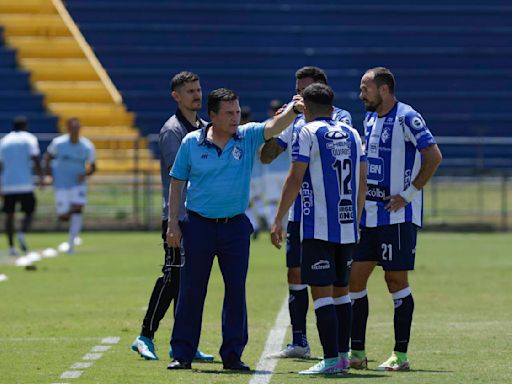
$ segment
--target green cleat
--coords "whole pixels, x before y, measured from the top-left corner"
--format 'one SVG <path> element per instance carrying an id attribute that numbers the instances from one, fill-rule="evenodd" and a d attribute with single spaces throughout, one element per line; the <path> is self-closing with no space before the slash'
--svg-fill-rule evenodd
<path id="1" fill-rule="evenodd" d="M 349 357 L 350 361 L 350 366 L 351 368 L 360 370 L 361 369 L 367 369 L 368 365 L 368 362 L 366 354 L 364 350 L 362 351 L 352 350 Z"/>
<path id="2" fill-rule="evenodd" d="M 407 355 L 408 354 L 394 351 L 388 360 L 378 366 L 375 370 L 380 371 L 406 371 L 410 369 L 409 361 L 408 360 Z"/>

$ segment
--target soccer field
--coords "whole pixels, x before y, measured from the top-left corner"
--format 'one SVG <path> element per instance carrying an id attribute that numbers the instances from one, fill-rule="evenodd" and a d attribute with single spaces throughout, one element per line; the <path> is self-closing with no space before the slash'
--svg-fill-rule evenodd
<path id="1" fill-rule="evenodd" d="M 126 232 L 122 233 L 86 233 L 76 255 L 45 259 L 35 264 L 36 272 L 0 263 L 0 274 L 6 274 L 9 279 L 0 283 L 0 383 L 103 383 L 249 383 L 255 374 L 224 373 L 218 354 L 221 336 L 220 316 L 224 287 L 218 267 L 214 265 L 204 312 L 201 349 L 217 356 L 212 364 L 193 364 L 193 371 L 173 372 L 166 370 L 168 346 L 172 317 L 168 313 L 157 333 L 156 344 L 160 361 L 144 361 L 129 349 L 130 344 L 138 333 L 149 295 L 162 260 L 159 233 Z M 352 371 L 345 377 L 336 379 L 364 383 L 512 383 L 512 373 L 508 359 L 512 354 L 512 258 L 510 254 L 511 234 L 476 234 L 420 233 L 416 267 L 410 278 L 416 303 L 415 317 L 409 354 L 411 372 L 390 373 L 371 371 Z M 287 295 L 286 273 L 283 251 L 274 250 L 266 236 L 261 236 L 252 246 L 248 283 L 249 342 L 242 358 L 252 369 L 256 368 L 277 315 Z M 393 347 L 393 303 L 386 291 L 381 270 L 374 274 L 369 288 L 370 312 L 367 346 L 371 369 L 385 360 Z M 333 378 L 299 376 L 296 372 L 315 364 L 313 359 L 309 361 L 292 360 L 278 361 L 269 383 L 327 382 Z M 54 247 L 66 238 L 63 234 L 31 234 L 29 239 L 33 248 Z M 308 320 L 308 333 L 314 357 L 321 355 L 312 308 Z M 66 372 L 81 372 L 77 378 L 60 378 Z"/>

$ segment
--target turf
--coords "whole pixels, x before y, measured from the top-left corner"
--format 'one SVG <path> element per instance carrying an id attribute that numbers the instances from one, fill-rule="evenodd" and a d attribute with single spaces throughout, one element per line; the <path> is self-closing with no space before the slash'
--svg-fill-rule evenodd
<path id="1" fill-rule="evenodd" d="M 9 280 L 0 284 L 0 383 L 249 383 L 251 375 L 224 373 L 218 357 L 220 339 L 220 315 L 224 286 L 217 265 L 212 273 L 204 314 L 201 349 L 218 356 L 214 364 L 194 364 L 193 372 L 170 372 L 165 369 L 169 359 L 167 355 L 172 318 L 168 313 L 156 338 L 157 352 L 161 360 L 153 362 L 144 361 L 128 348 L 138 332 L 148 298 L 161 264 L 160 240 L 157 233 L 141 233 L 96 233 L 83 235 L 84 242 L 75 256 L 61 256 L 38 262 L 36 272 L 0 263 L 0 273 L 8 274 Z M 512 263 L 509 252 L 512 242 L 510 234 L 458 234 L 420 233 L 416 270 L 410 278 L 416 303 L 412 340 L 409 354 L 413 371 L 393 374 L 370 371 L 353 371 L 344 379 L 358 383 L 447 383 L 512 382 L 512 375 L 507 360 L 512 351 L 512 299 L 510 294 Z M 274 250 L 264 235 L 253 244 L 247 288 L 248 296 L 250 339 L 242 360 L 255 368 L 278 311 L 287 294 L 286 277 L 283 252 Z M 392 317 L 393 305 L 384 285 L 382 271 L 376 271 L 369 286 L 370 312 L 367 346 L 371 369 L 387 358 L 393 346 Z M 109 350 L 77 379 L 61 379 L 60 375 L 108 336 L 119 336 L 121 340 Z M 300 377 L 295 372 L 310 367 L 315 361 L 285 360 L 277 365 L 271 383 L 327 382 L 329 378 Z M 29 240 L 33 248 L 54 247 L 66 237 L 62 234 L 31 234 Z M 313 312 L 309 314 L 308 329 L 313 355 L 321 355 Z"/>

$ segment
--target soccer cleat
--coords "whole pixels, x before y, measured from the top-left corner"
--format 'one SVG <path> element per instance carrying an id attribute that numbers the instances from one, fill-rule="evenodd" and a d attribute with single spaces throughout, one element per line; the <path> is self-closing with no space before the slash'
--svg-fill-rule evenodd
<path id="1" fill-rule="evenodd" d="M 15 247 L 9 247 L 8 255 L 11 256 L 18 256 L 20 255 L 18 251 L 17 251 Z"/>
<path id="2" fill-rule="evenodd" d="M 338 355 L 339 360 L 338 364 L 340 368 L 341 369 L 346 372 L 349 370 L 350 366 L 350 360 L 348 356 L 348 353 L 339 353 L 339 357 Z"/>
<path id="3" fill-rule="evenodd" d="M 140 356 L 147 360 L 158 360 L 157 354 L 156 356 L 155 351 L 154 345 L 152 340 L 146 337 L 142 336 L 138 336 L 132 344 L 131 349 L 135 352 L 139 353 Z"/>
<path id="4" fill-rule="evenodd" d="M 349 359 L 350 363 L 350 367 L 356 369 L 367 369 L 368 365 L 368 362 L 365 351 L 358 351 L 352 350 L 350 353 Z"/>
<path id="5" fill-rule="evenodd" d="M 198 349 L 196 352 L 196 353 L 193 360 L 197 362 L 213 362 L 214 360 L 214 356 L 212 355 L 206 354 L 202 352 Z M 169 356 L 172 360 L 173 358 L 172 346 L 169 350 Z"/>
<path id="6" fill-rule="evenodd" d="M 25 236 L 25 233 L 21 232 L 17 232 L 16 236 L 20 246 L 20 250 L 21 249 L 23 253 L 27 253 L 28 249 L 28 247 Z"/>
<path id="7" fill-rule="evenodd" d="M 292 344 L 288 344 L 284 349 L 280 351 L 269 356 L 275 358 L 310 358 L 310 349 L 309 345 L 303 346 Z"/>
<path id="8" fill-rule="evenodd" d="M 393 352 L 389 359 L 377 367 L 376 366 L 375 370 L 380 371 L 405 371 L 410 369 L 409 362 L 405 353 Z"/>
<path id="9" fill-rule="evenodd" d="M 306 370 L 298 372 L 303 375 L 328 375 L 341 374 L 345 373 L 345 370 L 341 368 L 341 361 L 337 357 L 335 358 L 324 359 L 310 368 Z"/>

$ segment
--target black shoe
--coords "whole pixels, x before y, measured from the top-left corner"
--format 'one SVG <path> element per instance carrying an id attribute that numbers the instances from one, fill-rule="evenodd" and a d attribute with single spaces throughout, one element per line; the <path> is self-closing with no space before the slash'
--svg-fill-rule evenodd
<path id="1" fill-rule="evenodd" d="M 167 367 L 167 369 L 172 370 L 187 369 L 191 369 L 191 363 L 189 362 L 181 362 L 177 360 L 173 360 Z"/>
<path id="2" fill-rule="evenodd" d="M 248 366 L 240 360 L 235 360 L 228 363 L 224 363 L 223 366 L 223 368 L 227 370 L 240 371 L 250 371 L 250 367 Z"/>

